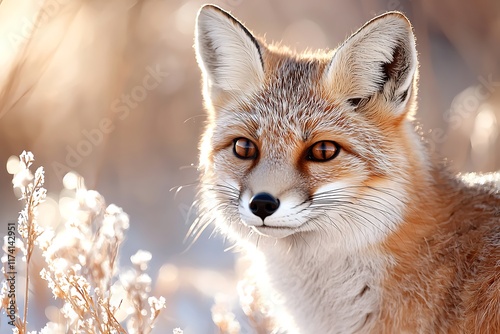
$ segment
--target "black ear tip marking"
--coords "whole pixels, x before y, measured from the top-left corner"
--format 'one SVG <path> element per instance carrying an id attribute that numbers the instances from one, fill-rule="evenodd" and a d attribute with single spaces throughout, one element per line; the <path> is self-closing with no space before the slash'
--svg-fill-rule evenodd
<path id="1" fill-rule="evenodd" d="M 350 98 L 352 99 L 348 99 L 348 103 L 354 107 L 355 107 L 359 106 L 360 102 L 361 104 L 362 98 Z"/>

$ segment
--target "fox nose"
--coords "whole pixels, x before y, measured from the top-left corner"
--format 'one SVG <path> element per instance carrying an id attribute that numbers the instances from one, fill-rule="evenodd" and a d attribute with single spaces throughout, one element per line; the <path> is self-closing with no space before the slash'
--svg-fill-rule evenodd
<path id="1" fill-rule="evenodd" d="M 249 206 L 253 214 L 259 217 L 264 221 L 265 218 L 273 214 L 278 208 L 280 204 L 279 200 L 270 194 L 262 192 L 264 193 L 259 193 L 255 195 L 250 199 Z"/>

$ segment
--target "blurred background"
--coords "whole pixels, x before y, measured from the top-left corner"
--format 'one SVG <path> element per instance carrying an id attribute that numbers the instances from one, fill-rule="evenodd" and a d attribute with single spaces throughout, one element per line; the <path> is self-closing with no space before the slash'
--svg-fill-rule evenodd
<path id="1" fill-rule="evenodd" d="M 226 294 L 231 303 L 237 303 L 235 257 L 219 236 L 212 237 L 210 227 L 195 243 L 183 240 L 196 214 L 189 209 L 195 197 L 197 176 L 197 143 L 205 120 L 200 93 L 200 73 L 194 58 L 193 39 L 196 12 L 205 0 L 64 0 L 28 1 L 2 0 L 0 6 L 0 135 L 0 235 L 7 231 L 7 222 L 16 220 L 21 207 L 12 190 L 11 176 L 6 167 L 9 157 L 18 155 L 24 150 L 31 150 L 36 156 L 35 166 L 44 165 L 49 196 L 41 211 L 41 223 L 54 227 L 65 217 L 58 206 L 65 173 L 72 169 L 84 177 L 87 188 L 99 191 L 108 201 L 123 208 L 130 216 L 130 226 L 121 256 L 121 263 L 127 267 L 131 255 L 141 248 L 153 253 L 150 271 L 155 286 L 153 294 L 166 296 L 168 306 L 153 333 L 169 332 L 174 327 L 181 327 L 187 333 L 214 333 L 209 313 L 215 294 Z M 419 122 L 433 152 L 449 159 L 451 168 L 457 172 L 492 171 L 500 169 L 500 2 L 493 0 L 470 2 L 443 1 L 365 0 L 348 1 L 292 0 L 224 0 L 212 2 L 230 11 L 258 35 L 265 35 L 267 42 L 280 41 L 298 50 L 335 47 L 360 26 L 374 16 L 390 10 L 404 11 L 414 25 L 420 62 Z M 37 287 L 32 289 L 30 329 L 40 329 L 45 323 L 46 308 L 51 299 L 49 292 Z M 1 318 L 0 332 L 5 332 L 6 320 Z M 178 186 L 187 186 L 176 194 L 171 189 Z"/>

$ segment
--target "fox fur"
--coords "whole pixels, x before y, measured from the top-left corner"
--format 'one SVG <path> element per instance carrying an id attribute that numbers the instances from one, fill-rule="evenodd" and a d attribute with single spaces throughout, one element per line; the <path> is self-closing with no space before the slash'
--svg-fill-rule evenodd
<path id="1" fill-rule="evenodd" d="M 415 128 L 418 64 L 415 40 L 410 22 L 400 12 L 390 12 L 372 19 L 334 50 L 299 54 L 281 46 L 270 45 L 254 35 L 240 22 L 222 9 L 206 4 L 198 12 L 195 36 L 196 57 L 203 75 L 203 93 L 208 119 L 200 146 L 200 216 L 194 227 L 195 233 L 214 221 L 220 232 L 263 261 L 263 281 L 278 296 L 277 301 L 292 319 L 285 327 L 293 333 L 500 333 L 500 174 L 454 176 L 431 153 Z M 270 194 L 280 204 L 276 211 L 264 218 L 256 215 L 249 204 L 257 193 Z M 336 156 L 330 160 L 311 157 L 313 145 L 324 142 L 337 145 Z M 256 153 L 251 156 L 238 155 L 235 146 L 241 137 L 246 149 Z"/>

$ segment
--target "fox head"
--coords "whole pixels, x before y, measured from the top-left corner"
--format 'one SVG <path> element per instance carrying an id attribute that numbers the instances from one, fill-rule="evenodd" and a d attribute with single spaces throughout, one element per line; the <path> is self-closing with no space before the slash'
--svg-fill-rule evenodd
<path id="1" fill-rule="evenodd" d="M 414 186 L 422 176 L 416 172 L 426 166 L 420 141 L 412 126 L 416 95 L 417 61 L 414 36 L 409 21 L 402 13 L 392 12 L 377 17 L 367 23 L 333 51 L 299 54 L 282 47 L 273 46 L 256 37 L 241 23 L 228 13 L 213 5 L 205 5 L 199 12 L 196 25 L 195 44 L 197 60 L 203 74 L 203 95 L 209 119 L 200 145 L 201 197 L 201 215 L 194 229 L 199 229 L 212 221 L 217 223 L 222 232 L 239 240 L 297 241 L 306 236 L 321 236 L 317 241 L 326 238 L 340 247 L 359 249 L 381 241 L 397 228 L 411 208 L 411 197 L 416 196 Z"/>

